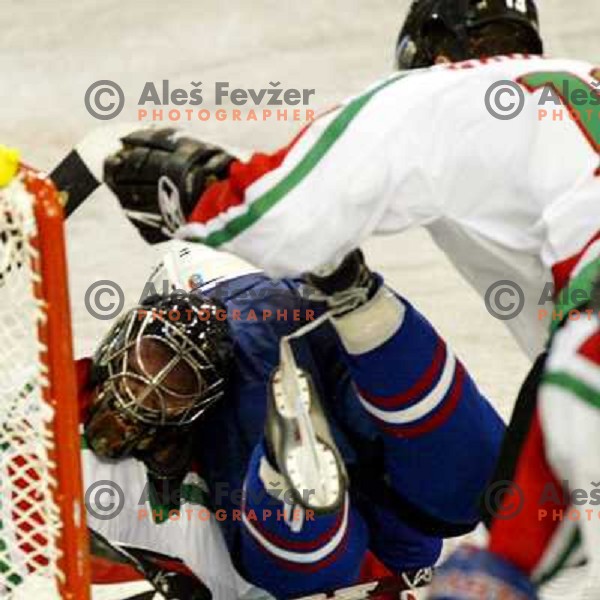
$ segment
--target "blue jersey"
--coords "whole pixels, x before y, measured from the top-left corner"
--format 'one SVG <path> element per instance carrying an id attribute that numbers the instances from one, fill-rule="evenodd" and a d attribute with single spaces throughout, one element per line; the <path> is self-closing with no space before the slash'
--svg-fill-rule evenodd
<path id="1" fill-rule="evenodd" d="M 235 361 L 232 365 L 225 398 L 207 415 L 201 426 L 198 445 L 200 465 L 210 490 L 214 509 L 226 509 L 231 516 L 233 510 L 240 508 L 242 488 L 253 450 L 262 439 L 266 417 L 268 385 L 271 374 L 279 363 L 279 340 L 321 315 L 324 307 L 309 299 L 300 282 L 289 280 L 273 280 L 261 274 L 250 274 L 218 284 L 206 294 L 225 304 L 233 339 Z M 317 331 L 295 341 L 293 345 L 299 365 L 311 373 L 323 399 L 327 398 L 328 381 L 335 373 L 344 371 L 336 345 L 335 335 L 330 325 L 325 323 L 322 331 Z M 233 545 L 238 522 L 231 517 L 223 521 L 227 542 Z M 328 354 L 327 363 L 320 370 L 315 366 L 319 360 L 314 354 L 311 343 L 316 337 L 319 341 L 319 352 Z"/>
<path id="2" fill-rule="evenodd" d="M 348 469 L 353 502 L 367 513 L 392 510 L 405 521 L 432 535 L 456 535 L 472 529 L 478 520 L 477 499 L 494 466 L 503 431 L 503 424 L 459 364 L 448 385 L 448 392 L 432 412 L 409 426 L 396 426 L 391 436 L 366 410 L 357 388 L 381 388 L 384 373 L 398 373 L 393 386 L 408 392 L 402 402 L 417 404 L 445 375 L 442 370 L 445 346 L 429 323 L 407 301 L 401 300 L 406 308 L 402 328 L 381 352 L 371 352 L 361 360 L 369 366 L 368 372 L 353 370 L 352 361 L 345 352 L 332 325 L 327 322 L 292 342 L 297 364 L 311 375 L 319 394 L 334 437 Z M 300 282 L 292 280 L 273 280 L 261 274 L 251 274 L 218 284 L 207 293 L 223 302 L 227 310 L 235 346 L 235 359 L 226 396 L 201 423 L 198 435 L 198 452 L 201 469 L 208 484 L 214 509 L 225 509 L 230 516 L 222 522 L 228 544 L 234 552 L 239 542 L 240 524 L 232 512 L 240 508 L 242 491 L 253 452 L 262 439 L 266 414 L 269 377 L 279 363 L 279 340 L 322 314 L 324 306 L 308 298 Z M 480 426 L 471 443 L 467 442 L 461 427 L 471 431 Z M 410 362 L 399 355 L 400 350 L 410 357 Z M 461 466 L 461 475 L 456 474 L 457 460 Z M 462 478 L 460 487 L 455 484 L 458 476 Z"/>

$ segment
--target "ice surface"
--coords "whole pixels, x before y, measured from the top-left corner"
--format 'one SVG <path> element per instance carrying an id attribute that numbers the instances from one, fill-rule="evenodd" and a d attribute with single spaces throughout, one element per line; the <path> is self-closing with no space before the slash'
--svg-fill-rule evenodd
<path id="1" fill-rule="evenodd" d="M 174 86 L 189 87 L 189 82 L 200 80 L 209 85 L 229 79 L 234 87 L 266 87 L 269 81 L 282 81 L 285 87 L 316 88 L 313 108 L 324 108 L 353 93 L 391 69 L 397 30 L 409 1 L 392 0 L 277 0 L 189 1 L 137 0 L 52 0 L 3 0 L 0 15 L 0 100 L 2 108 L 0 142 L 18 147 L 30 163 L 49 169 L 86 133 L 102 124 L 86 112 L 83 99 L 86 88 L 97 79 L 111 79 L 121 84 L 129 101 L 115 124 L 135 118 L 135 103 L 146 81 L 172 80 Z M 492 320 L 475 294 L 466 285 L 422 231 L 398 237 L 382 238 L 366 244 L 370 260 L 400 292 L 413 301 L 451 342 L 480 385 L 505 416 L 509 412 L 528 363 L 500 322 Z M 86 288 L 97 279 L 114 279 L 124 288 L 128 304 L 136 301 L 157 252 L 145 246 L 119 212 L 115 201 L 107 192 L 97 193 L 69 224 L 69 254 L 71 269 L 71 288 L 77 353 L 86 353 L 109 324 L 89 317 L 82 302 Z M 548 41 L 548 54 L 600 61 L 599 0 L 546 0 L 540 2 L 543 32 Z M 199 135 L 235 146 L 271 150 L 282 144 L 298 129 L 298 124 L 279 122 L 186 122 L 184 126 Z"/>

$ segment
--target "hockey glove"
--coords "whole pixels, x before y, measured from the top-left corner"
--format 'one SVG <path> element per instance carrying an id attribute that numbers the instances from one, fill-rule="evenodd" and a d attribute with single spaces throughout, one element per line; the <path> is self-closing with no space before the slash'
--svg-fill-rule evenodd
<path id="1" fill-rule="evenodd" d="M 340 317 L 365 303 L 372 298 L 381 284 L 381 278 L 372 272 L 367 265 L 363 253 L 360 249 L 356 249 L 347 255 L 338 266 L 326 266 L 314 272 L 304 274 L 304 278 L 309 285 L 317 291 L 318 295 L 317 300 L 322 299 L 326 302 L 333 316 Z"/>
<path id="2" fill-rule="evenodd" d="M 211 183 L 227 178 L 229 167 L 234 158 L 220 147 L 187 137 L 174 128 L 140 130 L 122 138 L 123 148 L 107 158 L 104 164 L 104 181 L 118 198 L 127 216 L 148 243 L 153 244 L 170 239 L 175 231 L 186 222 L 201 195 Z"/>

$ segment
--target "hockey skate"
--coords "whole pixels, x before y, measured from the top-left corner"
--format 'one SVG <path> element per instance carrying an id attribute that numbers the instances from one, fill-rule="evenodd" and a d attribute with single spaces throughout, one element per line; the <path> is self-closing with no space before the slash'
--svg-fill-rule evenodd
<path id="1" fill-rule="evenodd" d="M 348 478 L 342 458 L 331 434 L 327 419 L 310 375 L 296 365 L 288 340 L 283 340 L 280 365 L 273 372 L 269 387 L 269 398 L 266 425 L 266 439 L 271 461 L 278 472 L 283 478 L 284 484 L 295 504 L 319 514 L 334 512 L 342 506 L 348 485 Z"/>

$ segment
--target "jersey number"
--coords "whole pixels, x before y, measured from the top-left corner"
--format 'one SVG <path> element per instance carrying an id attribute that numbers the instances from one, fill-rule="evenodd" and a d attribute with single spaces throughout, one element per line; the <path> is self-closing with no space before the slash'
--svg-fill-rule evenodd
<path id="1" fill-rule="evenodd" d="M 506 3 L 508 8 L 513 10 L 517 10 L 518 11 L 526 14 L 527 13 L 527 9 L 526 0 L 507 0 Z"/>
<path id="2" fill-rule="evenodd" d="M 536 72 L 520 77 L 517 81 L 532 93 L 550 86 L 560 98 L 575 120 L 578 126 L 593 149 L 600 157 L 600 68 L 592 71 L 591 76 L 599 83 L 595 85 L 587 82 L 574 74 L 566 72 Z M 594 174 L 600 177 L 600 165 Z"/>

